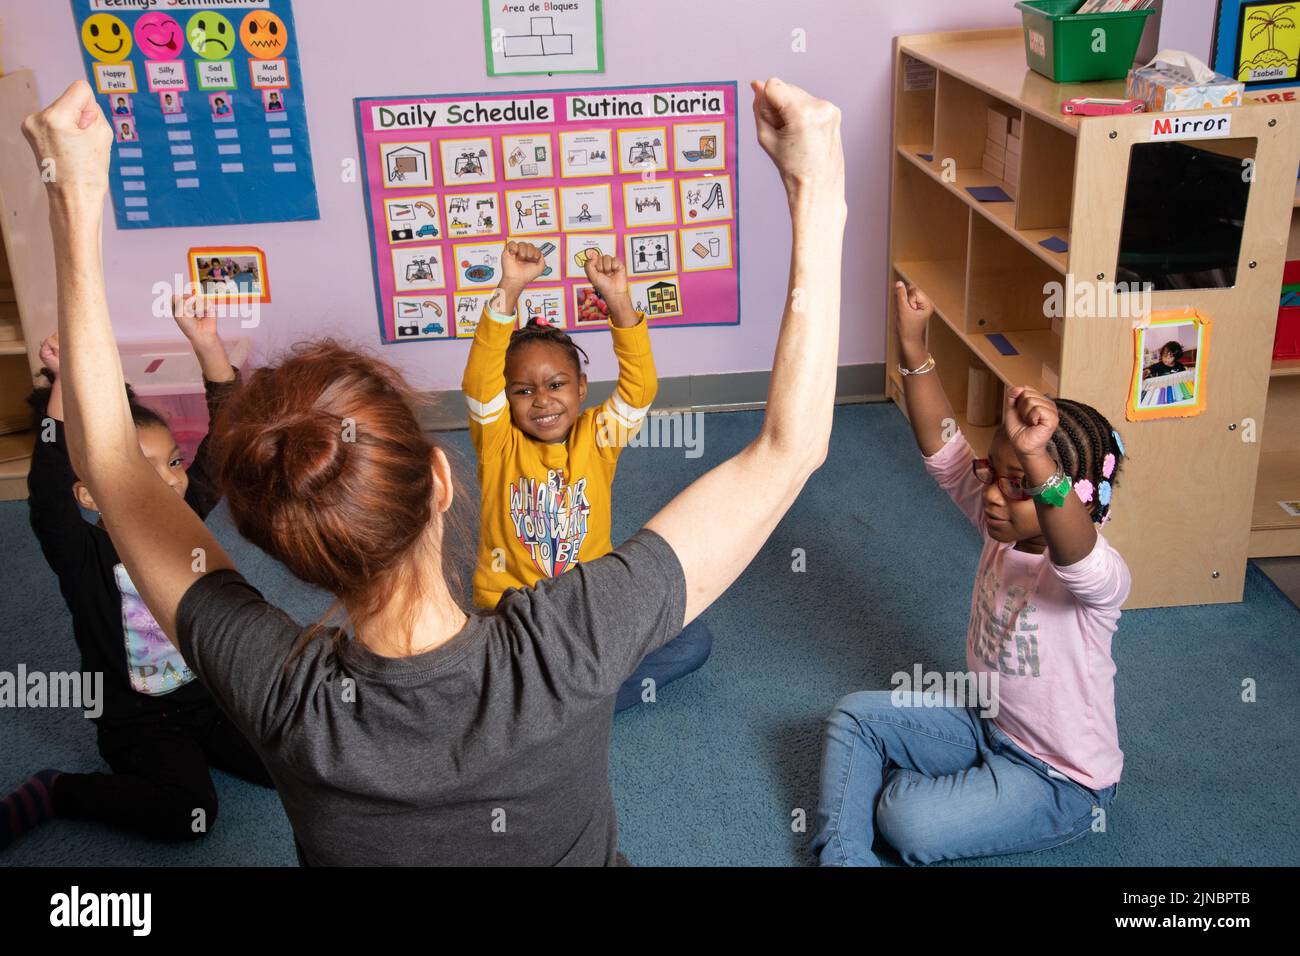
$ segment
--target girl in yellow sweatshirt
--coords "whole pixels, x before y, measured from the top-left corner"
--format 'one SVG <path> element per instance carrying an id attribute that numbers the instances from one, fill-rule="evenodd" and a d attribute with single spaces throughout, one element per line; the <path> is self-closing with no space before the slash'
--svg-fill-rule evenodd
<path id="1" fill-rule="evenodd" d="M 502 257 L 503 278 L 477 325 L 463 381 L 471 437 L 477 453 L 481 497 L 479 555 L 473 581 L 474 603 L 492 609 L 506 589 L 527 587 L 611 552 L 611 487 L 620 451 L 644 421 L 658 387 L 645 317 L 632 308 L 624 263 L 610 256 L 591 257 L 585 265 L 587 277 L 606 308 L 620 372 L 616 390 L 602 405 L 581 411 L 587 395 L 587 378 L 581 369 L 585 354 L 563 331 L 532 321 L 517 331 L 515 315 L 520 294 L 546 268 L 541 251 L 527 242 L 508 242 Z M 647 657 L 618 693 L 616 710 L 654 699 L 656 690 L 703 665 L 711 650 L 712 636 L 698 619 L 678 637 Z"/>

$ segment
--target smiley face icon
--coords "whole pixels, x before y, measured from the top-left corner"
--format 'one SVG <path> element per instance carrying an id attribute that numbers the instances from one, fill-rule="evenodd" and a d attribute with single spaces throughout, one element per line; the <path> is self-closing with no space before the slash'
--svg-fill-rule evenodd
<path id="1" fill-rule="evenodd" d="M 173 60 L 179 58 L 183 45 L 183 34 L 179 23 L 169 15 L 159 12 L 151 12 L 145 14 L 138 19 L 135 26 L 135 40 L 141 51 L 148 59 Z"/>
<path id="2" fill-rule="evenodd" d="M 269 59 L 277 57 L 287 48 L 288 36 L 284 23 L 277 14 L 267 11 L 253 11 L 246 15 L 241 24 L 240 37 L 244 47 L 254 59 Z"/>
<path id="3" fill-rule="evenodd" d="M 106 13 L 96 13 L 87 18 L 83 24 L 81 34 L 84 46 L 96 60 L 109 63 L 121 62 L 130 54 L 133 44 L 131 34 L 125 23 L 116 16 Z"/>
<path id="4" fill-rule="evenodd" d="M 227 18 L 221 14 L 211 11 L 203 11 L 193 15 L 187 22 L 185 34 L 190 47 L 201 58 L 215 60 L 229 56 L 235 41 L 235 29 Z"/>

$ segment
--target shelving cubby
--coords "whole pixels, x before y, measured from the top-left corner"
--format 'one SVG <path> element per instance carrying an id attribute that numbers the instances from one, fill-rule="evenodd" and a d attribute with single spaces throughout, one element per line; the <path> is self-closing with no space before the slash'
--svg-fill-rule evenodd
<path id="1" fill-rule="evenodd" d="M 1123 98 L 1125 81 L 1058 85 L 1026 68 L 1022 29 L 1016 28 L 903 36 L 896 39 L 886 382 L 888 395 L 906 411 L 898 360 L 892 285 L 897 277 L 926 289 L 937 307 L 927 335 L 937 374 L 963 430 L 978 452 L 986 449 L 994 427 L 970 427 L 966 405 L 969 369 L 988 369 L 1000 391 L 1022 384 L 1092 404 L 1123 432 L 1128 454 L 1106 535 L 1127 559 L 1133 578 L 1129 608 L 1240 601 L 1248 556 L 1300 554 L 1300 519 L 1287 515 L 1277 501 L 1300 498 L 1300 361 L 1272 361 L 1271 352 L 1283 262 L 1300 256 L 1300 189 L 1294 182 L 1300 159 L 1300 104 L 1247 105 L 1232 110 L 1231 134 L 1186 145 L 1225 156 L 1255 156 L 1236 264 L 1220 287 L 1196 289 L 1166 283 L 1147 296 L 1120 295 L 1092 314 L 1073 297 L 1077 285 L 1114 286 L 1118 272 L 1133 147 L 1170 138 L 1158 132 L 1163 113 L 1084 118 L 1061 114 L 1061 103 L 1076 96 Z M 1213 322 L 1205 369 L 1206 411 L 1191 417 L 1128 422 L 1125 407 L 1134 365 L 1134 322 L 1143 319 L 1144 305 L 1152 311 L 1193 307 Z M 1019 119 L 1021 157 L 1018 181 L 1009 187 L 983 167 L 989 108 Z M 968 191 L 978 186 L 1001 186 L 1012 201 L 980 201 Z M 1059 309 L 1048 308 L 1048 288 L 1057 288 Z M 1248 421 L 1261 438 L 1243 442 Z"/>

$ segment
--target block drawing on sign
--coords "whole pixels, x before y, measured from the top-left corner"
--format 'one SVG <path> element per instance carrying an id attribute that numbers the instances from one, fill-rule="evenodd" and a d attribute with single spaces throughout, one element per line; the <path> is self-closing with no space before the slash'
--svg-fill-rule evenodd
<path id="1" fill-rule="evenodd" d="M 404 182 L 409 174 L 413 178 L 422 182 L 428 182 L 428 157 L 426 153 L 412 147 L 400 147 L 388 152 L 385 158 L 389 182 Z"/>
<path id="2" fill-rule="evenodd" d="M 574 51 L 574 35 L 570 33 L 556 34 L 554 27 L 554 17 L 531 17 L 530 22 L 530 30 L 528 34 L 505 35 L 502 39 L 502 52 L 505 57 L 567 55 L 572 55 Z"/>

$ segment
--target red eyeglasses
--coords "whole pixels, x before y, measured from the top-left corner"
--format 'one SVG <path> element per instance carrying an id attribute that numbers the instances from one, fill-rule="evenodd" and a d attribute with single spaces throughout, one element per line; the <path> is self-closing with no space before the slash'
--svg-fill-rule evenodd
<path id="1" fill-rule="evenodd" d="M 977 459 L 972 462 L 972 473 L 983 485 L 991 485 L 997 482 L 999 489 L 1006 498 L 1019 501 L 1030 499 L 1030 495 L 1026 493 L 1021 478 L 1001 476 L 993 468 L 988 459 Z"/>

